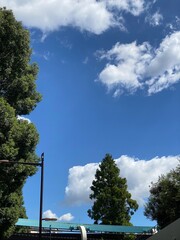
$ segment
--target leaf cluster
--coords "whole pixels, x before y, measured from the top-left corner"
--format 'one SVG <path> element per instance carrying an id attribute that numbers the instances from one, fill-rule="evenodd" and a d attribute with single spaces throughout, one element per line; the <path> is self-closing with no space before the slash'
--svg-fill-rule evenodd
<path id="1" fill-rule="evenodd" d="M 26 217 L 26 212 L 24 207 L 22 206 L 23 204 L 22 189 L 20 188 L 17 189 L 13 192 L 8 191 L 7 187 L 6 189 L 6 196 L 4 192 L 3 195 L 4 196 L 6 197 L 2 197 L 2 193 L 1 192 L 0 204 L 1 208 L 0 209 L 0 230 L 1 228 L 0 235 L 0 239 L 6 239 L 11 235 L 15 228 L 15 223 L 19 217 Z"/>

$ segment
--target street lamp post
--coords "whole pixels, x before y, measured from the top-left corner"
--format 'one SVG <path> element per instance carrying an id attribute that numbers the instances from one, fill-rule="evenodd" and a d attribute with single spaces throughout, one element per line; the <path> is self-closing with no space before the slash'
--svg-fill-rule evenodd
<path id="1" fill-rule="evenodd" d="M 14 164 L 27 165 L 37 166 L 41 167 L 41 173 L 40 190 L 40 203 L 39 220 L 39 240 L 43 239 L 42 238 L 42 222 L 43 206 L 43 195 L 44 179 L 44 153 L 42 153 L 41 156 L 41 162 L 37 163 L 27 162 L 22 162 L 6 160 L 0 160 L 0 163 Z"/>
<path id="2" fill-rule="evenodd" d="M 40 205 L 39 220 L 39 240 L 41 240 L 42 236 L 42 217 L 43 211 L 42 213 L 43 209 L 43 193 L 44 177 L 44 153 L 42 153 L 41 158 L 41 177 L 40 192 Z"/>

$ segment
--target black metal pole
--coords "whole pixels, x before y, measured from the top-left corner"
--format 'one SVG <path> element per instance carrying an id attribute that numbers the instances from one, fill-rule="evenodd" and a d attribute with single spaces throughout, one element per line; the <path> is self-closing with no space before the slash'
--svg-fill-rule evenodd
<path id="1" fill-rule="evenodd" d="M 41 165 L 40 163 L 41 169 L 41 176 L 40 191 L 40 205 L 39 220 L 39 240 L 42 240 L 42 221 L 43 205 L 43 193 L 44 177 L 44 153 L 42 153 L 41 158 Z"/>
<path id="2" fill-rule="evenodd" d="M 50 240 L 51 240 L 51 225 L 49 226 L 50 230 Z"/>

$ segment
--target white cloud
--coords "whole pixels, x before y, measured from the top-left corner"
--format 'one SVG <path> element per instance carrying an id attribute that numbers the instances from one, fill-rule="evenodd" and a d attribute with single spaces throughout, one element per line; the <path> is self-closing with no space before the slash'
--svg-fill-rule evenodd
<path id="1" fill-rule="evenodd" d="M 141 206 L 144 204 L 144 200 L 148 197 L 149 193 L 149 187 L 151 184 L 151 182 L 155 182 L 157 181 L 159 176 L 168 172 L 172 169 L 176 167 L 178 163 L 179 156 L 157 157 L 154 158 L 148 161 L 145 160 L 141 160 L 133 158 L 126 156 L 121 156 L 120 158 L 115 161 L 120 169 L 122 177 L 126 177 L 127 179 L 128 185 L 128 189 L 132 195 L 133 198 L 136 199 Z"/>
<path id="2" fill-rule="evenodd" d="M 109 28 L 112 24 L 112 15 L 106 8 L 105 4 L 102 2 L 97 2 L 94 0 L 85 0 L 81 1 L 75 0 L 53 0 L 55 1 L 47 0 L 45 1 L 41 0 L 37 1 L 35 0 L 23 1 L 15 0 L 11 1 L 3 0 L 0 4 L 9 7 L 7 8 L 12 8 L 18 20 L 22 20 L 25 25 L 29 27 L 35 27 L 40 29 L 43 31 L 52 31 L 56 30 L 60 27 L 67 26 L 72 26 L 98 34 L 99 34 Z"/>
<path id="3" fill-rule="evenodd" d="M 108 7 L 113 8 L 120 9 L 118 10 L 129 12 L 135 16 L 137 16 L 143 12 L 144 10 L 144 4 L 145 4 L 144 0 L 135 0 L 137 1 L 131 0 L 120 0 L 122 1 L 116 0 L 105 0 L 106 3 Z"/>
<path id="4" fill-rule="evenodd" d="M 25 117 L 18 115 L 17 114 L 17 119 L 21 121 L 28 121 L 26 122 L 31 123 L 31 120 Z"/>
<path id="5" fill-rule="evenodd" d="M 172 21 L 169 23 L 167 23 L 166 27 L 170 29 L 170 31 L 176 31 L 180 30 L 180 18 L 177 16 L 175 16 L 173 21 Z"/>
<path id="6" fill-rule="evenodd" d="M 59 217 L 57 217 L 57 215 L 50 210 L 48 210 L 43 213 L 43 218 L 55 219 L 55 218 L 59 221 L 65 221 L 65 222 L 73 220 L 74 218 L 71 213 L 67 213 Z"/>
<path id="7" fill-rule="evenodd" d="M 65 214 L 58 218 L 60 219 L 57 220 L 62 221 L 70 221 L 74 219 L 74 218 L 71 213 L 66 213 L 68 214 Z"/>
<path id="8" fill-rule="evenodd" d="M 158 92 L 159 92 L 180 81 L 180 31 L 172 34 L 164 39 L 160 45 L 160 46 L 155 52 L 155 56 L 150 63 L 147 69 L 147 74 L 152 77 L 147 83 L 149 86 L 148 92 L 151 94 Z"/>
<path id="9" fill-rule="evenodd" d="M 158 12 L 157 12 L 152 15 L 147 16 L 145 20 L 147 22 L 151 25 L 154 26 L 158 26 L 162 24 L 163 19 L 163 15 Z"/>
<path id="10" fill-rule="evenodd" d="M 75 166 L 70 169 L 69 168 L 68 185 L 65 190 L 66 200 L 67 204 L 71 204 L 80 205 L 85 202 L 88 202 L 89 200 L 89 188 L 92 182 L 94 174 L 98 166 L 98 164 L 96 163 L 91 163 L 93 164 L 88 164 L 84 166 Z"/>
<path id="11" fill-rule="evenodd" d="M 99 78 L 101 82 L 107 86 L 110 90 L 114 88 L 119 89 L 127 89 L 130 93 L 136 90 L 142 86 L 141 81 L 141 76 L 144 72 L 147 63 L 151 57 L 150 52 L 150 48 L 149 44 L 145 43 L 138 46 L 135 42 L 128 44 L 122 44 L 118 43 L 109 51 L 101 56 L 101 58 L 106 58 L 114 62 L 114 64 L 110 63 L 107 64 L 103 71 L 99 74 Z"/>
<path id="12" fill-rule="evenodd" d="M 54 218 L 58 219 L 57 215 L 50 210 L 46 210 L 48 211 L 43 212 L 43 218 L 45 218 L 54 219 Z"/>
<path id="13" fill-rule="evenodd" d="M 40 1 L 32 0 L 1 0 L 1 6 L 5 6 L 8 8 L 12 9 L 17 19 L 23 22 L 26 26 L 31 27 L 39 28 L 44 32 L 53 31 L 65 26 L 71 26 L 79 28 L 81 30 L 85 30 L 96 34 L 100 34 L 109 28 L 116 24 L 116 20 L 119 15 L 116 10 L 128 12 L 136 16 L 143 12 L 144 8 L 144 0 L 120 0 L 122 1 L 114 0 L 102 0 L 98 1 L 94 0 L 53 0 L 45 0 L 47 1 L 39 0 Z"/>
<path id="14" fill-rule="evenodd" d="M 110 50 L 106 52 L 102 52 L 100 58 L 106 58 L 108 62 L 104 69 L 99 73 L 99 79 L 103 84 L 107 86 L 108 90 L 114 90 L 114 95 L 118 96 L 118 92 L 122 94 L 125 91 L 131 93 L 136 91 L 140 88 L 147 89 L 149 95 L 159 92 L 180 81 L 180 31 L 177 31 L 166 37 L 162 41 L 158 49 L 153 48 L 150 44 L 145 42 L 139 45 L 135 42 L 127 44 L 122 44 L 118 43 Z"/>
<path id="15" fill-rule="evenodd" d="M 142 206 L 145 200 L 149 194 L 149 187 L 152 182 L 156 182 L 161 174 L 165 174 L 177 166 L 178 162 L 179 156 L 157 157 L 152 159 L 148 161 L 144 160 L 141 160 L 123 155 L 119 158 L 115 160 L 117 165 L 120 169 L 120 173 L 121 177 L 126 177 L 128 185 L 128 189 L 132 195 L 132 198 L 137 200 L 140 205 Z M 90 193 L 90 187 L 92 184 L 96 170 L 99 166 L 98 163 L 93 163 L 83 166 L 75 166 L 69 170 L 68 185 L 65 190 L 66 198 L 67 203 L 73 205 L 79 205 L 83 204 L 90 203 L 89 195 Z"/>

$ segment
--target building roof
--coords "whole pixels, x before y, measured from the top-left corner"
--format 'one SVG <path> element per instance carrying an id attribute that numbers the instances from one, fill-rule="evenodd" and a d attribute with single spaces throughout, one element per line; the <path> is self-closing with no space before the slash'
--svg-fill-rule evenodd
<path id="1" fill-rule="evenodd" d="M 68 223 L 56 221 L 43 221 L 42 223 L 42 227 L 44 228 L 48 228 L 55 229 L 63 231 L 74 231 L 79 229 L 79 226 L 83 226 L 86 228 L 87 232 L 91 232 L 118 233 L 132 233 L 136 234 L 151 233 L 152 227 L 153 226 L 129 226 L 109 225 L 88 224 L 72 223 Z M 39 226 L 39 222 L 38 220 L 34 220 L 28 219 L 19 218 L 18 223 L 17 221 L 16 226 L 22 226 L 27 227 L 38 228 Z"/>

